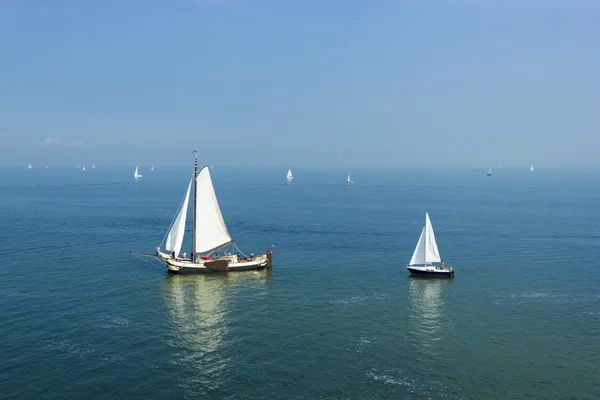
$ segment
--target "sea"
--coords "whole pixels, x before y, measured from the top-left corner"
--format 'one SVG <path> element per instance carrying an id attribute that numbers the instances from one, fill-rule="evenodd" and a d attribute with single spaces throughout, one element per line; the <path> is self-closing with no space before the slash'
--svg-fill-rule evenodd
<path id="1" fill-rule="evenodd" d="M 246 254 L 273 248 L 273 268 L 258 271 L 204 275 L 171 275 L 152 258 L 130 255 L 131 250 L 153 252 L 160 245 L 183 197 L 192 173 L 189 167 L 139 167 L 144 178 L 133 180 L 134 167 L 60 168 L 0 168 L 0 214 L 2 266 L 0 272 L 0 399 L 164 399 L 600 399 L 600 171 L 591 169 L 495 168 L 491 177 L 486 176 L 487 167 L 443 169 L 428 168 L 392 169 L 358 168 L 350 172 L 355 185 L 345 185 L 348 170 L 292 167 L 295 178 L 290 184 L 285 179 L 288 167 L 238 168 L 217 166 L 210 170 L 222 214 L 236 245 Z M 457 272 L 454 279 L 412 278 L 406 269 L 424 224 L 426 210 L 430 216 L 442 259 Z M 184 249 L 191 247 L 189 233 L 184 240 Z"/>

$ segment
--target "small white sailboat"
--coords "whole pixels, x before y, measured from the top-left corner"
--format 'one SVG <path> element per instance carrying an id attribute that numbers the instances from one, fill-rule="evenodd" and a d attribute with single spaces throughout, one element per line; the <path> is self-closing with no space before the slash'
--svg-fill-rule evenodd
<path id="1" fill-rule="evenodd" d="M 488 169 L 487 176 L 491 176 L 492 175 L 492 171 L 491 164 Z"/>
<path id="2" fill-rule="evenodd" d="M 151 167 L 151 172 L 155 171 L 154 170 L 154 166 Z"/>
<path id="3" fill-rule="evenodd" d="M 48 165 L 46 165 L 45 168 L 48 169 Z"/>
<path id="4" fill-rule="evenodd" d="M 28 169 L 33 169 L 32 165 L 30 163 L 27 168 Z"/>
<path id="5" fill-rule="evenodd" d="M 292 174 L 291 169 L 288 169 L 287 175 L 286 178 L 288 182 L 291 182 L 294 178 Z"/>
<path id="6" fill-rule="evenodd" d="M 441 260 L 434 233 L 428 213 L 426 211 L 426 221 L 411 259 L 407 267 L 411 274 L 424 276 L 445 277 L 454 278 L 454 273 L 453 268 L 445 269 L 443 260 Z"/>
<path id="7" fill-rule="evenodd" d="M 86 171 L 86 169 L 84 165 L 82 168 L 82 171 Z"/>
<path id="8" fill-rule="evenodd" d="M 138 166 L 136 166 L 136 169 L 135 169 L 133 177 L 137 180 L 137 179 L 142 178 L 143 175 L 141 174 L 139 174 Z"/>
<path id="9" fill-rule="evenodd" d="M 348 173 L 347 179 L 346 183 L 349 185 L 350 184 L 354 184 L 354 180 L 353 182 L 350 177 L 350 173 Z"/>
<path id="10" fill-rule="evenodd" d="M 194 172 L 186 191 L 183 201 L 168 232 L 165 240 L 157 248 L 157 252 L 153 254 L 133 251 L 129 253 L 156 257 L 163 262 L 169 273 L 205 273 L 262 269 L 272 265 L 272 248 L 262 254 L 256 255 L 244 256 L 234 244 L 223 219 L 211 179 L 209 168 L 205 165 L 198 173 L 198 161 L 196 157 L 194 168 Z M 183 257 L 179 257 L 186 229 L 186 222 L 190 193 L 193 189 L 192 245 L 189 259 L 185 253 Z M 235 254 L 228 252 L 220 256 L 217 251 L 230 244 L 237 250 Z M 170 253 L 165 253 L 160 250 L 163 243 L 165 243 L 165 249 Z"/>
<path id="11" fill-rule="evenodd" d="M 530 171 L 533 172 L 534 172 L 534 168 L 532 164 L 530 167 Z"/>
<path id="12" fill-rule="evenodd" d="M 94 169 L 96 168 L 95 164 L 93 164 L 91 168 Z"/>

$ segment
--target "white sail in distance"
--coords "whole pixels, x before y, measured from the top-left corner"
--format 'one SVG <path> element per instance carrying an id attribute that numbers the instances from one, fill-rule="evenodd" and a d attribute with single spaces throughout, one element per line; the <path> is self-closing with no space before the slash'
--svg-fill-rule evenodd
<path id="1" fill-rule="evenodd" d="M 288 169 L 288 172 L 286 178 L 289 182 L 290 181 L 294 178 L 292 174 L 291 169 Z"/>
<path id="2" fill-rule="evenodd" d="M 196 208 L 195 241 L 194 246 L 196 253 L 208 253 L 232 241 L 222 216 L 210 175 L 209 168 L 204 166 L 196 178 Z"/>
<path id="3" fill-rule="evenodd" d="M 172 226 L 168 233 L 167 240 L 166 238 L 165 248 L 169 251 L 175 251 L 175 255 L 178 256 L 181 250 L 182 245 L 185 231 L 185 226 L 186 220 L 190 194 L 193 178 L 192 178 L 188 186 L 183 202 L 175 220 L 174 221 Z"/>

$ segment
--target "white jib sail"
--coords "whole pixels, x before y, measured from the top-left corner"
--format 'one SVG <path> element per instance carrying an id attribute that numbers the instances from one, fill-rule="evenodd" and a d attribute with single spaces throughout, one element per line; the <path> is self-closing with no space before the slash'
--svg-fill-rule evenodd
<path id="1" fill-rule="evenodd" d="M 288 168 L 288 172 L 286 178 L 289 180 L 293 179 L 292 173 L 290 168 L 289 170 Z"/>
<path id="2" fill-rule="evenodd" d="M 441 261 L 434 233 L 428 214 L 426 212 L 426 222 L 423 228 L 409 265 L 414 265 L 427 264 Z"/>
<path id="3" fill-rule="evenodd" d="M 196 178 L 197 191 L 196 198 L 196 222 L 195 241 L 194 246 L 197 253 L 207 253 L 232 241 L 222 216 L 210 175 L 209 169 L 205 165 Z"/>
<path id="4" fill-rule="evenodd" d="M 184 200 L 171 228 L 168 233 L 166 241 L 165 247 L 169 252 L 174 251 L 176 256 L 178 256 L 182 246 L 185 230 L 185 226 L 191 188 L 193 177 L 188 186 Z"/>

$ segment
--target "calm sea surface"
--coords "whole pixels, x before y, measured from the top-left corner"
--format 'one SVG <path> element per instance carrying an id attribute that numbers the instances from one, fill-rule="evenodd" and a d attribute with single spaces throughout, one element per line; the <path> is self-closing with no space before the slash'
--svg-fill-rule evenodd
<path id="1" fill-rule="evenodd" d="M 135 183 L 132 168 L 0 170 L 0 218 L 3 264 L 0 270 L 0 398 L 65 398 L 366 399 L 521 399 L 600 399 L 600 172 L 589 170 L 494 170 L 493 177 L 485 177 L 486 170 L 351 170 L 355 185 L 345 186 L 346 171 L 293 170 L 296 179 L 289 185 L 285 180 L 286 168 L 252 169 L 217 169 L 211 171 L 220 205 L 230 232 L 243 252 L 261 252 L 275 244 L 272 270 L 204 276 L 169 276 L 161 265 L 130 255 L 129 250 L 153 251 L 162 240 L 184 194 L 191 171 L 185 168 L 141 170 L 145 177 Z M 443 259 L 457 271 L 455 280 L 411 279 L 406 269 L 428 210 Z"/>

